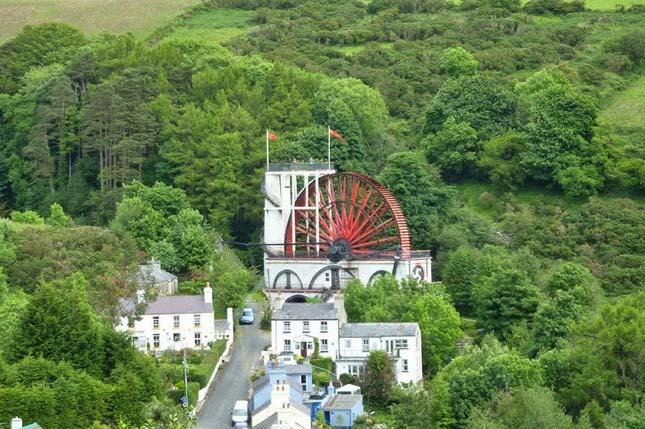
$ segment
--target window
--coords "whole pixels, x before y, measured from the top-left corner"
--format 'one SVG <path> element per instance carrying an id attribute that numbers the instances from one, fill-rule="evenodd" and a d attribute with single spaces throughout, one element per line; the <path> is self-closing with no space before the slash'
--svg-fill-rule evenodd
<path id="1" fill-rule="evenodd" d="M 312 350 L 313 348 L 313 346 L 311 342 L 307 342 L 307 348 L 308 350 Z"/>
<path id="2" fill-rule="evenodd" d="M 159 327 L 159 316 L 153 316 L 153 327 L 154 329 L 158 329 Z"/>
<path id="3" fill-rule="evenodd" d="M 173 324 L 174 328 L 179 328 L 180 326 L 180 316 L 178 315 L 174 315 L 173 318 Z"/>
<path id="4" fill-rule="evenodd" d="M 201 318 L 199 314 L 195 314 L 194 317 L 194 325 L 195 327 L 199 327 L 201 322 Z"/>
<path id="5" fill-rule="evenodd" d="M 160 334 L 153 334 L 153 347 L 155 348 L 159 348 L 160 346 Z"/>
<path id="6" fill-rule="evenodd" d="M 195 346 L 200 346 L 201 344 L 201 334 L 197 332 L 194 335 L 194 342 Z"/>
<path id="7" fill-rule="evenodd" d="M 365 352 L 369 352 L 369 338 L 363 338 L 362 343 L 362 351 Z"/>
<path id="8" fill-rule="evenodd" d="M 303 374 L 301 374 L 300 377 L 300 382 L 303 392 L 307 391 L 307 376 Z"/>
<path id="9" fill-rule="evenodd" d="M 346 348 L 350 348 L 352 347 L 352 343 L 351 339 L 346 339 L 345 342 L 345 346 Z"/>
<path id="10" fill-rule="evenodd" d="M 326 339 L 322 339 L 321 342 L 321 352 L 328 352 L 328 340 Z"/>
<path id="11" fill-rule="evenodd" d="M 328 322 L 326 321 L 321 321 L 320 324 L 320 332 L 323 333 L 327 333 L 328 331 Z"/>
<path id="12" fill-rule="evenodd" d="M 396 350 L 403 349 L 408 349 L 408 340 L 406 339 L 397 339 L 399 340 L 395 340 L 395 348 Z"/>
<path id="13" fill-rule="evenodd" d="M 402 372 L 408 372 L 409 370 L 408 364 L 408 360 L 407 359 L 403 359 L 402 362 Z"/>
<path id="14" fill-rule="evenodd" d="M 289 321 L 285 321 L 284 323 L 283 321 L 283 333 L 290 333 L 291 331 L 291 326 Z"/>
<path id="15" fill-rule="evenodd" d="M 358 376 L 360 373 L 360 366 L 358 365 L 348 365 L 348 372 L 351 376 L 352 375 Z"/>
<path id="16" fill-rule="evenodd" d="M 180 337 L 180 333 L 174 333 L 173 336 L 173 340 L 174 342 L 178 342 L 182 339 Z"/>
<path id="17" fill-rule="evenodd" d="M 308 333 L 310 332 L 309 321 L 303 321 L 303 333 Z"/>
<path id="18" fill-rule="evenodd" d="M 291 350 L 291 340 L 284 340 L 284 351 L 290 352 Z"/>

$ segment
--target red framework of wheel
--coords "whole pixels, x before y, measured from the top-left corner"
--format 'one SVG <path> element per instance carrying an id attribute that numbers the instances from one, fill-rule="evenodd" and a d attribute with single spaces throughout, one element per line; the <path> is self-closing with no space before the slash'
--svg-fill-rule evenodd
<path id="1" fill-rule="evenodd" d="M 410 237 L 404 215 L 397 201 L 385 187 L 371 177 L 357 173 L 336 173 L 320 177 L 317 186 L 315 181 L 310 183 L 307 190 L 303 190 L 297 198 L 285 232 L 285 253 L 287 257 L 301 256 L 326 257 L 331 244 L 343 242 L 352 258 L 366 258 L 372 256 L 394 256 L 399 248 L 403 257 L 410 256 Z M 311 209 L 318 201 L 318 222 L 316 222 L 316 211 Z M 315 197 L 318 188 L 318 198 Z M 293 232 L 295 226 L 295 241 Z"/>

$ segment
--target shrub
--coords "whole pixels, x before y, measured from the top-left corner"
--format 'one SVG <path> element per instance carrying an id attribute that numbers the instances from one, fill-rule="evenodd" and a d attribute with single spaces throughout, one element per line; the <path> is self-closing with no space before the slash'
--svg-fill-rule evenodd
<path id="1" fill-rule="evenodd" d="M 39 214 L 34 211 L 28 210 L 23 212 L 17 211 L 12 211 L 11 216 L 12 221 L 19 223 L 29 224 L 40 225 L 44 224 L 44 220 Z"/>

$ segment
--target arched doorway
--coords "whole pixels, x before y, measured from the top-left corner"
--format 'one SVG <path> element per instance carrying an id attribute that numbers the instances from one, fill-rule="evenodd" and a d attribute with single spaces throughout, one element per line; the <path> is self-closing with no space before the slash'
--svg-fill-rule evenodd
<path id="1" fill-rule="evenodd" d="M 286 299 L 285 303 L 305 303 L 307 302 L 307 298 L 303 295 L 293 295 Z"/>

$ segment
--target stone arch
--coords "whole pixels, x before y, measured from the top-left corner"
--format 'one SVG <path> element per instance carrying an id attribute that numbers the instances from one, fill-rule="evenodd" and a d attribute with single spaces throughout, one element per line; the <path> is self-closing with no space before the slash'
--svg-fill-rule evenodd
<path id="1" fill-rule="evenodd" d="M 301 294 L 295 294 L 297 295 L 293 295 L 286 299 L 285 303 L 306 303 L 307 301 L 307 297 Z"/>
<path id="2" fill-rule="evenodd" d="M 391 273 L 388 272 L 384 270 L 379 270 L 375 272 L 370 276 L 370 277 L 367 284 L 368 286 L 372 284 L 378 277 L 386 275 Z"/>
<path id="3" fill-rule="evenodd" d="M 304 289 L 303 284 L 301 280 L 297 274 L 294 271 L 287 269 L 281 271 L 275 276 L 273 284 L 273 289 Z"/>
<path id="4" fill-rule="evenodd" d="M 330 283 L 330 287 L 332 290 L 339 289 L 346 284 L 348 280 L 355 278 L 354 274 L 350 271 L 338 265 L 329 265 L 318 271 L 313 277 L 309 284 L 309 289 L 316 289 L 329 288 L 326 283 Z M 325 275 L 324 280 L 326 284 L 317 284 L 318 279 L 323 275 Z M 326 272 L 330 276 L 327 278 Z"/>

